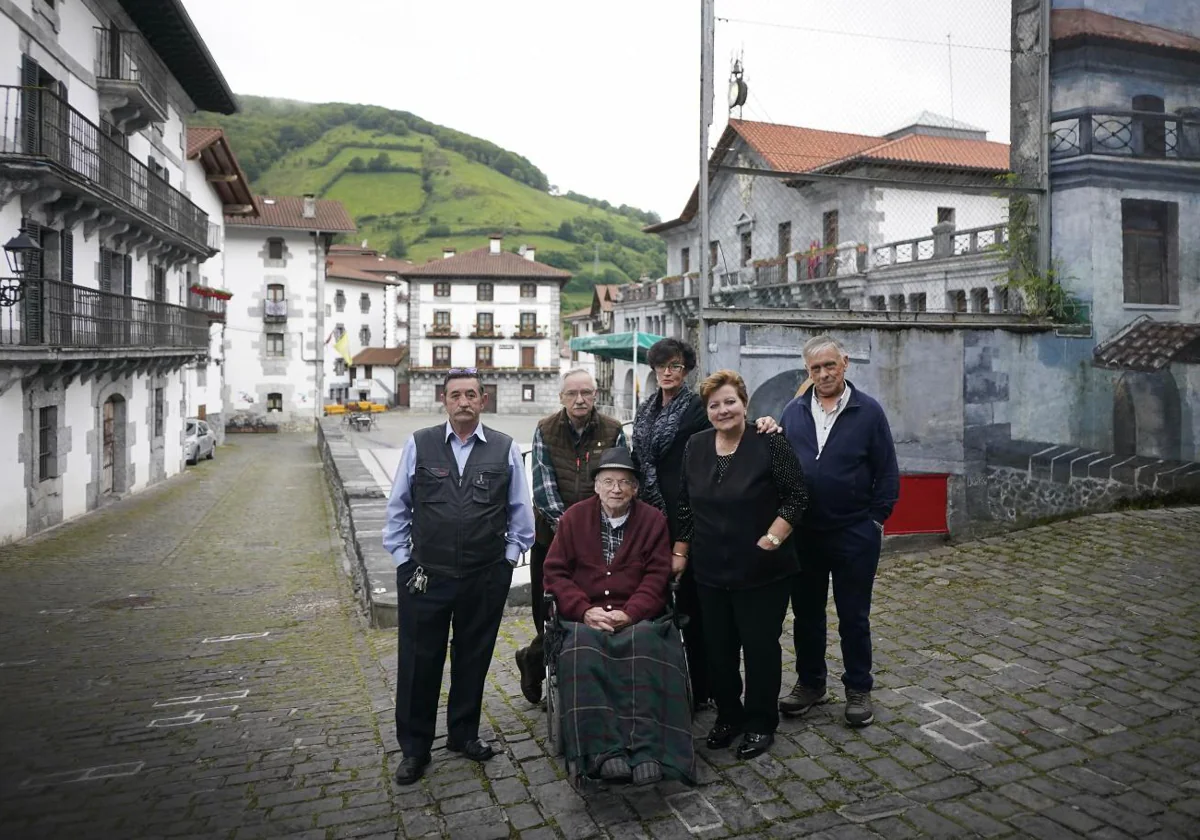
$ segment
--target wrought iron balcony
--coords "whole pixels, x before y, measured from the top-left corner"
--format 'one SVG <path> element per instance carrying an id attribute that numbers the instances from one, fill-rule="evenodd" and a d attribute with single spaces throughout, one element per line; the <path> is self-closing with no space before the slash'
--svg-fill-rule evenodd
<path id="1" fill-rule="evenodd" d="M 469 334 L 471 338 L 500 338 L 500 333 L 492 326 L 483 326 L 476 324 Z"/>
<path id="2" fill-rule="evenodd" d="M 3 278 L 0 284 L 0 346 L 111 350 L 134 349 L 171 349 L 204 352 L 209 348 L 209 318 L 202 310 L 106 292 L 48 279 L 24 278 L 17 279 Z"/>
<path id="3" fill-rule="evenodd" d="M 152 122 L 165 123 L 169 117 L 165 83 L 168 73 L 154 51 L 139 32 L 95 27 L 97 54 L 95 66 L 98 92 L 120 129 L 127 134 L 132 134 Z"/>
<path id="4" fill-rule="evenodd" d="M 1182 109 L 1177 113 L 1111 109 L 1081 108 L 1054 113 L 1051 118 L 1050 154 L 1052 159 L 1089 155 L 1099 155 L 1145 160 L 1200 161 L 1200 109 Z"/>
<path id="5" fill-rule="evenodd" d="M 264 300 L 263 313 L 263 319 L 265 323 L 282 323 L 287 321 L 288 317 L 288 303 L 286 299 L 284 300 Z"/>
<path id="6" fill-rule="evenodd" d="M 91 223 L 98 226 L 124 221 L 148 228 L 161 238 L 178 245 L 189 254 L 210 254 L 208 214 L 125 150 L 123 146 L 48 89 L 0 85 L 0 176 L 16 183 L 46 180 L 48 185 L 99 207 L 102 220 Z"/>
<path id="7" fill-rule="evenodd" d="M 459 331 L 449 324 L 436 324 L 432 325 L 424 325 L 425 333 L 427 338 L 456 338 L 460 337 Z"/>
<path id="8" fill-rule="evenodd" d="M 189 290 L 188 297 L 188 308 L 204 312 L 211 321 L 222 321 L 226 320 L 227 297 L 216 297 L 210 294 Z"/>

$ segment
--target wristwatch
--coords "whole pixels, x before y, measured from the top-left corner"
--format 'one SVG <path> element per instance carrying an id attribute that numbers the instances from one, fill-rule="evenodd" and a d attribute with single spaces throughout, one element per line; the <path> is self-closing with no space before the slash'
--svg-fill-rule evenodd
<path id="1" fill-rule="evenodd" d="M 781 546 L 782 542 L 778 537 L 768 531 L 765 535 L 767 540 L 777 547 Z"/>

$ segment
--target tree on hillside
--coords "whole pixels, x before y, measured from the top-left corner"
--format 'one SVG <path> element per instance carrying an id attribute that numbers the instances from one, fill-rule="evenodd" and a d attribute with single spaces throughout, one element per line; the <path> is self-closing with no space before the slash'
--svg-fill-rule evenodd
<path id="1" fill-rule="evenodd" d="M 404 239 L 398 235 L 390 241 L 387 251 L 388 256 L 399 259 L 407 256 L 407 246 Z"/>
<path id="2" fill-rule="evenodd" d="M 557 232 L 557 237 L 562 240 L 568 242 L 576 242 L 575 233 L 574 228 L 570 221 L 564 220 L 560 225 Z"/>
<path id="3" fill-rule="evenodd" d="M 385 152 L 381 152 L 371 160 L 367 165 L 368 171 L 378 172 L 387 171 L 391 166 L 390 156 Z"/>
<path id="4" fill-rule="evenodd" d="M 362 158 L 356 155 L 349 163 L 348 166 L 349 171 L 358 172 L 365 171 L 366 165 Z"/>

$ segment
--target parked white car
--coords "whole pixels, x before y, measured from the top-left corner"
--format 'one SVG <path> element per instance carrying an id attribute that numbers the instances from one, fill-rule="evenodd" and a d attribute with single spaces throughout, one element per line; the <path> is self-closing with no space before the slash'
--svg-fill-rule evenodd
<path id="1" fill-rule="evenodd" d="M 189 418 L 186 422 L 186 430 L 185 449 L 187 464 L 194 464 L 202 457 L 211 460 L 215 455 L 215 434 L 206 422 L 197 418 Z"/>

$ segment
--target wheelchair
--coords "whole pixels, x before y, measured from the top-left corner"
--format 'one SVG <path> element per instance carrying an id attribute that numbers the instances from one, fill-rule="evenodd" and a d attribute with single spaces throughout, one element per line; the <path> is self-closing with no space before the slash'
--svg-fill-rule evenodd
<path id="1" fill-rule="evenodd" d="M 556 597 L 548 592 L 543 595 L 545 634 L 546 643 L 543 655 L 545 668 L 544 695 L 548 734 L 552 756 L 565 756 L 565 749 L 561 704 L 559 693 L 561 687 L 558 669 L 558 657 L 561 641 L 565 634 L 558 611 Z M 688 624 L 688 616 L 680 612 L 677 606 L 678 580 L 671 577 L 668 588 L 666 608 L 662 617 L 669 618 L 675 629 L 674 639 L 682 653 L 683 668 L 689 709 L 694 707 L 689 664 L 682 630 Z M 568 778 L 599 786 L 611 784 L 589 776 L 571 760 L 566 760 Z"/>

